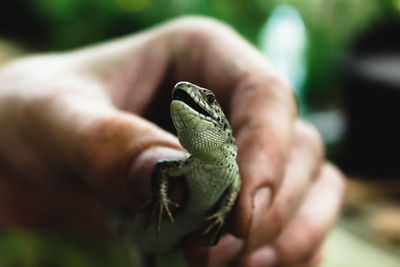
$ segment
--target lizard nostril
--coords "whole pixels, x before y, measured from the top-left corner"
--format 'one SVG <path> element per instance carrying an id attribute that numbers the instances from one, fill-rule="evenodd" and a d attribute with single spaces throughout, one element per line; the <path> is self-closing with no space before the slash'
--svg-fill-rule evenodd
<path id="1" fill-rule="evenodd" d="M 208 96 L 207 94 L 207 100 L 209 104 L 212 104 L 215 100 L 215 99 L 214 95 L 209 94 Z"/>

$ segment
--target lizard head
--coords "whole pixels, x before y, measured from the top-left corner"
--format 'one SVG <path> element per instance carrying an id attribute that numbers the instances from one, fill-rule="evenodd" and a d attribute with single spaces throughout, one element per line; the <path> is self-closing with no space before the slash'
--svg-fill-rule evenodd
<path id="1" fill-rule="evenodd" d="M 171 115 L 173 122 L 178 134 L 179 141 L 191 154 L 199 156 L 211 157 L 216 156 L 218 150 L 227 145 L 234 145 L 234 140 L 232 136 L 232 132 L 228 122 L 212 91 L 187 82 L 180 82 L 173 88 L 171 107 Z"/>

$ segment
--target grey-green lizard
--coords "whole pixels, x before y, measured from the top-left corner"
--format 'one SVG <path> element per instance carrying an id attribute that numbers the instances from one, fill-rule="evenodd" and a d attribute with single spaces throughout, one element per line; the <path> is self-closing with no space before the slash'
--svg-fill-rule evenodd
<path id="1" fill-rule="evenodd" d="M 187 82 L 180 82 L 173 88 L 172 101 L 170 107 L 171 116 L 181 144 L 188 152 L 185 160 L 163 160 L 158 162 L 153 169 L 152 180 L 153 196 L 148 205 L 152 211 L 147 219 L 143 218 L 136 223 L 137 227 L 133 234 L 136 241 L 136 245 L 142 252 L 159 253 L 166 252 L 173 249 L 189 234 L 199 232 L 210 235 L 210 244 L 215 244 L 218 240 L 227 215 L 233 206 L 240 188 L 240 178 L 236 158 L 237 150 L 235 142 L 229 123 L 211 91 Z M 183 204 L 173 213 L 169 207 L 173 206 L 178 207 L 178 203 L 173 202 L 168 196 L 169 179 L 186 179 L 188 195 Z M 143 231 L 143 223 L 147 226 Z"/>

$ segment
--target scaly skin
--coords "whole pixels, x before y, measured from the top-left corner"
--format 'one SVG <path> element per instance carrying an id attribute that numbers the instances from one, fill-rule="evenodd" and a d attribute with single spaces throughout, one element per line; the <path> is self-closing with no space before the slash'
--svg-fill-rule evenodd
<path id="1" fill-rule="evenodd" d="M 160 161 L 155 165 L 152 176 L 153 196 L 149 204 L 152 210 L 147 222 L 147 226 L 154 226 L 157 231 L 150 231 L 147 227 L 143 233 L 136 233 L 137 242 L 142 251 L 157 252 L 164 252 L 170 250 L 179 244 L 188 234 L 200 231 L 204 234 L 210 234 L 210 244 L 217 243 L 226 217 L 233 206 L 240 187 L 240 178 L 236 161 L 237 150 L 230 126 L 220 107 L 211 91 L 187 82 L 179 82 L 173 90 L 173 99 L 171 103 L 171 116 L 181 144 L 188 152 L 186 160 L 166 160 Z M 180 206 L 168 198 L 168 185 L 169 179 L 186 179 L 188 191 L 188 199 L 174 215 L 170 210 L 170 206 Z"/>

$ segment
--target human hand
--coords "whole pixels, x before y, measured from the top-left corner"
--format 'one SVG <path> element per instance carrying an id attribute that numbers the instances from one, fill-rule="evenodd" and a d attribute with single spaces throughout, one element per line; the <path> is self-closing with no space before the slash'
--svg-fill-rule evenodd
<path id="1" fill-rule="evenodd" d="M 32 57 L 17 61 L 0 69 L 0 123 L 2 130 L 0 137 L 0 203 L 1 227 L 18 226 L 30 229 L 52 230 L 81 235 L 110 236 L 102 208 L 102 201 L 112 201 L 135 211 L 150 197 L 149 177 L 152 167 L 159 159 L 183 157 L 182 149 L 176 138 L 165 130 L 171 127 L 168 111 L 170 90 L 177 81 L 186 80 L 213 90 L 231 122 L 238 147 L 238 159 L 242 180 L 242 186 L 231 221 L 230 234 L 225 235 L 217 246 L 210 248 L 201 248 L 194 244 L 187 244 L 187 259 L 192 265 L 213 266 L 228 263 L 244 266 L 272 266 L 276 264 L 304 264 L 317 258 L 322 239 L 337 216 L 344 189 L 342 176 L 334 167 L 323 162 L 322 144 L 315 130 L 297 119 L 294 97 L 290 87 L 279 79 L 267 62 L 258 52 L 227 27 L 211 20 L 198 18 L 182 18 L 134 36 L 97 46 L 62 54 Z"/>

